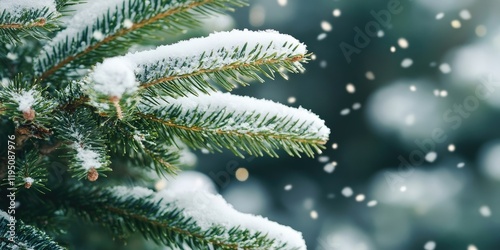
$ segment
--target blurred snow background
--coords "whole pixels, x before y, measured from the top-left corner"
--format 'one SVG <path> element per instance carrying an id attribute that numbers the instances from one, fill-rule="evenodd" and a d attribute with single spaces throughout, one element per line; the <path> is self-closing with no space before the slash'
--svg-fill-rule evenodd
<path id="1" fill-rule="evenodd" d="M 212 29 L 225 30 L 232 28 L 273 29 L 290 34 L 307 44 L 314 58 L 306 67 L 306 74 L 290 75 L 290 80 L 277 79 L 258 86 L 237 89 L 235 93 L 274 100 L 288 105 L 308 108 L 321 116 L 332 130 L 332 137 L 323 154 L 315 159 L 287 157 L 284 153 L 280 159 L 250 157 L 240 159 L 228 154 L 214 156 L 199 152 L 195 172 L 184 173 L 175 181 L 156 183 L 164 188 L 202 188 L 220 193 L 239 211 L 259 214 L 303 232 L 310 249 L 366 250 L 435 249 L 500 249 L 500 206 L 500 46 L 500 1 L 494 0 L 383 0 L 372 1 L 352 0 L 252 0 L 247 8 L 238 9 L 232 16 L 222 16 L 209 20 L 196 36 Z M 400 13 L 392 15 L 388 26 L 379 25 L 367 44 L 351 55 L 349 64 L 340 47 L 343 42 L 355 46 L 356 26 L 364 31 L 368 24 L 376 20 L 371 12 L 388 11 L 388 4 L 397 4 L 401 9 Z"/>

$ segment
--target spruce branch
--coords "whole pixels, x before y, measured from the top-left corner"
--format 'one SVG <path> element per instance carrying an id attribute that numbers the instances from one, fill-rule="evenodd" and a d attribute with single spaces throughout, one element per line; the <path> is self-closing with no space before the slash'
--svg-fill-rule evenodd
<path id="1" fill-rule="evenodd" d="M 107 151 L 106 142 L 101 134 L 101 127 L 96 123 L 96 119 L 91 111 L 82 108 L 78 110 L 73 114 L 63 113 L 56 115 L 55 120 L 58 125 L 55 129 L 56 137 L 61 140 L 67 142 L 64 144 L 67 151 L 65 157 L 70 158 L 70 171 L 73 172 L 73 176 L 79 179 L 86 178 L 90 181 L 96 181 L 99 175 L 99 172 L 110 171 L 109 165 L 110 163 Z"/>
<path id="2" fill-rule="evenodd" d="M 55 8 L 45 7 L 42 5 L 36 6 L 40 8 L 34 8 L 23 5 L 26 3 L 18 3 L 13 0 L 3 0 L 5 1 L 0 8 L 0 42 L 8 44 L 17 44 L 21 43 L 21 39 L 28 36 L 37 39 L 48 39 L 46 33 L 56 30 L 58 26 L 57 19 L 59 15 Z"/>
<path id="3" fill-rule="evenodd" d="M 96 8 L 91 8 L 86 12 L 100 12 L 92 15 L 97 17 L 94 22 L 83 25 L 79 23 L 72 28 L 71 24 L 57 35 L 50 43 L 45 46 L 41 54 L 35 62 L 35 69 L 39 73 L 38 79 L 45 80 L 53 76 L 63 78 L 62 72 L 74 70 L 81 65 L 90 66 L 100 61 L 111 54 L 117 55 L 124 52 L 133 44 L 149 38 L 160 29 L 175 33 L 181 32 L 183 28 L 196 25 L 199 21 L 193 14 L 206 16 L 214 12 L 220 12 L 233 9 L 229 6 L 239 6 L 244 4 L 241 0 L 182 0 L 178 1 L 168 0 L 154 0 L 150 1 L 134 0 L 124 1 L 114 1 L 95 3 Z M 89 14 L 83 11 L 74 15 L 76 19 Z M 121 18 L 112 18 L 119 13 Z"/>
<path id="4" fill-rule="evenodd" d="M 291 36 L 282 34 L 272 31 L 262 31 L 234 30 L 229 32 L 214 33 L 207 37 L 193 39 L 170 45 L 161 46 L 153 50 L 131 53 L 124 56 L 107 59 L 96 67 L 92 76 L 96 86 L 101 86 L 105 82 L 111 82 L 116 81 L 124 75 L 134 73 L 139 83 L 141 88 L 147 90 L 148 94 L 161 93 L 171 96 L 185 96 L 190 93 L 195 94 L 199 92 L 207 93 L 215 90 L 213 83 L 228 90 L 234 89 L 237 83 L 245 87 L 249 80 L 264 82 L 262 76 L 273 79 L 276 72 L 286 78 L 284 71 L 295 73 L 303 72 L 304 68 L 301 63 L 307 62 L 308 58 L 306 46 Z M 120 67 L 124 73 L 118 75 L 109 69 L 111 65 L 127 65 L 127 67 Z"/>
<path id="5" fill-rule="evenodd" d="M 0 89 L 0 109 L 4 110 L 4 115 L 8 116 L 11 120 L 33 123 L 41 125 L 47 125 L 51 123 L 52 119 L 52 113 L 56 106 L 54 102 L 48 98 L 44 88 L 41 88 L 36 81 L 32 82 L 25 79 L 22 74 L 18 74 L 8 86 Z"/>
<path id="6" fill-rule="evenodd" d="M 25 155 L 21 159 L 16 162 L 16 172 L 17 174 L 15 184 L 18 189 L 22 187 L 29 189 L 33 187 L 36 190 L 42 193 L 47 190 L 48 190 L 45 185 L 48 179 L 48 173 L 45 167 L 45 163 L 36 150 L 31 150 L 24 154 Z"/>
<path id="7" fill-rule="evenodd" d="M 157 193 L 142 187 L 129 188 L 121 186 L 103 189 L 92 188 L 80 186 L 76 188 L 71 188 L 53 195 L 59 197 L 56 202 L 63 201 L 63 207 L 81 217 L 108 228 L 116 235 L 121 235 L 133 232 L 140 232 L 147 238 L 164 245 L 174 248 L 186 245 L 194 249 L 305 249 L 305 245 L 301 238 L 300 234 L 288 228 L 262 218 L 239 213 L 234 210 L 219 196 L 201 192 Z M 207 213 L 217 217 L 206 217 Z M 254 223 L 248 223 L 251 219 Z"/>
<path id="8" fill-rule="evenodd" d="M 64 15 L 72 12 L 74 11 L 68 10 L 69 7 L 80 4 L 84 3 L 88 0 L 55 0 L 56 6 L 57 11 L 62 14 Z"/>
<path id="9" fill-rule="evenodd" d="M 152 131 L 146 130 L 149 127 L 145 127 L 143 122 L 135 122 L 134 125 L 131 124 L 127 126 L 117 126 L 115 130 L 108 136 L 108 140 L 115 142 L 109 146 L 112 153 L 122 157 L 126 157 L 131 162 L 133 166 L 143 168 L 153 168 L 159 176 L 167 174 L 174 174 L 178 172 L 179 156 L 180 149 L 171 144 Z M 136 128 L 141 126 L 142 130 Z"/>
<path id="10" fill-rule="evenodd" d="M 227 148 L 237 155 L 243 157 L 242 151 L 253 155 L 262 156 L 264 152 L 271 156 L 277 157 L 276 149 L 283 148 L 289 155 L 300 156 L 302 153 L 312 157 L 315 152 L 320 152 L 326 142 L 330 131 L 318 117 L 306 110 L 291 108 L 270 101 L 232 95 L 227 93 L 211 93 L 210 95 L 188 96 L 175 99 L 171 98 L 162 99 L 157 97 L 153 102 L 145 102 L 139 105 L 139 116 L 152 123 L 152 128 L 171 137 L 175 135 L 190 147 L 197 148 L 206 148 L 219 151 L 223 148 Z"/>
<path id="11" fill-rule="evenodd" d="M 61 249 L 39 229 L 23 224 L 21 219 L 47 232 L 60 235 L 64 224 L 76 219 L 96 222 L 122 239 L 129 233 L 139 232 L 149 239 L 172 248 L 215 249 L 306 249 L 301 233 L 262 218 L 238 213 L 218 196 L 197 192 L 164 191 L 157 193 L 145 188 L 109 187 L 128 179 L 132 183 L 150 178 L 166 174 L 174 175 L 182 163 L 187 147 L 217 151 L 228 149 L 240 157 L 244 154 L 278 156 L 277 150 L 282 149 L 291 155 L 314 155 L 323 149 L 330 131 L 318 116 L 302 108 L 291 108 L 269 101 L 216 92 L 219 86 L 229 91 L 239 85 L 246 86 L 253 80 L 261 82 L 278 74 L 286 78 L 287 72 L 300 73 L 309 58 L 306 46 L 293 37 L 273 31 L 239 31 L 223 32 L 159 47 L 153 50 L 126 54 L 132 45 L 141 44 L 165 34 L 178 33 L 201 23 L 200 18 L 245 4 L 245 0 L 112 0 L 92 1 L 80 7 L 70 17 L 71 7 L 85 0 L 0 0 L 0 60 L 5 67 L 0 68 L 0 136 L 15 134 L 7 148 L 0 146 L 0 154 L 12 149 L 17 153 L 15 186 L 19 188 L 18 237 L 14 245 L 7 241 L 5 221 L 10 219 L 5 212 L 0 212 L 0 248 Z M 92 185 L 80 181 L 83 177 L 93 182 L 112 167 L 117 174 Z M 8 159 L 0 155 L 0 170 L 8 169 Z M 65 157 L 68 164 L 50 165 L 57 157 Z M 46 44 L 37 38 L 51 38 Z M 57 21 L 60 16 L 67 16 L 67 20 Z M 157 176 L 151 177 L 151 170 L 156 170 Z M 34 192 L 28 188 L 39 189 L 44 192 Z M 26 7 L 14 8 L 19 3 Z M 19 72 L 30 72 L 25 77 Z"/>
<path id="12" fill-rule="evenodd" d="M 0 209 L 0 249 L 18 249 L 23 250 L 34 249 L 61 250 L 66 248 L 61 247 L 42 231 L 32 226 L 24 224 L 23 222 L 18 220 L 15 222 L 16 228 L 15 232 L 15 236 L 12 236 L 9 231 L 11 222 L 15 218 L 11 218 L 9 214 L 8 214 Z"/>
<path id="13" fill-rule="evenodd" d="M 43 18 L 39 18 L 39 19 L 33 22 L 28 24 L 12 23 L 4 23 L 0 24 L 0 29 L 27 29 L 35 27 L 44 27 L 42 26 L 46 25 L 46 20 Z"/>

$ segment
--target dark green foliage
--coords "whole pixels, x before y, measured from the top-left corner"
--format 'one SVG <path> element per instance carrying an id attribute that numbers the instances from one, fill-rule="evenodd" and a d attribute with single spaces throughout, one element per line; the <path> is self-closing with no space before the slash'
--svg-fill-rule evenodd
<path id="1" fill-rule="evenodd" d="M 10 220 L 2 215 L 0 218 L 0 249 L 13 249 L 26 250 L 33 249 L 56 250 L 66 249 L 61 247 L 42 231 L 30 225 L 26 225 L 21 221 L 16 221 L 16 242 L 9 241 L 9 227 Z M 6 215 L 3 211 L 2 213 Z"/>
<path id="2" fill-rule="evenodd" d="M 240 6 L 244 3 L 239 0 L 179 0 L 179 7 L 171 7 L 172 0 L 153 0 L 149 1 L 137 0 L 131 0 L 127 6 L 123 6 L 118 10 L 111 10 L 106 14 L 96 19 L 91 29 L 83 30 L 74 36 L 59 41 L 44 50 L 35 60 L 35 69 L 38 73 L 38 78 L 57 84 L 68 81 L 68 74 L 78 77 L 74 70 L 91 66 L 107 57 L 123 54 L 131 45 L 145 41 L 154 39 L 159 36 L 158 32 L 162 31 L 172 34 L 180 33 L 183 29 L 192 27 L 199 24 L 199 17 L 232 9 L 230 6 Z M 101 39 L 97 39 L 93 36 L 98 31 L 105 36 Z M 129 20 L 134 24 L 128 28 L 122 20 Z M 118 12 L 122 18 L 119 19 L 113 18 Z"/>
<path id="3" fill-rule="evenodd" d="M 165 104 L 160 98 L 167 96 L 175 98 L 192 94 L 212 93 L 217 86 L 230 91 L 238 85 L 246 86 L 253 80 L 262 82 L 264 77 L 273 79 L 275 73 L 281 74 L 302 72 L 309 55 L 295 52 L 293 45 L 284 43 L 281 47 L 294 52 L 284 55 L 261 53 L 273 42 L 250 48 L 247 44 L 220 52 L 238 61 L 218 68 L 204 68 L 201 64 L 192 74 L 180 75 L 170 74 L 183 65 L 175 60 L 171 62 L 172 68 L 163 67 L 160 63 L 151 66 L 139 65 L 145 71 L 135 77 L 142 84 L 135 91 L 121 96 L 108 96 L 93 89 L 92 71 L 103 59 L 124 54 L 132 45 L 141 44 L 165 34 L 173 35 L 200 24 L 199 19 L 246 4 L 241 0 L 131 0 L 108 10 L 89 26 L 68 35 L 57 17 L 72 15 L 71 6 L 84 2 L 79 0 L 56 0 L 57 13 L 49 13 L 47 8 L 24 12 L 18 17 L 12 17 L 6 12 L 0 13 L 0 125 L 0 137 L 5 141 L 12 137 L 9 148 L 3 141 L 0 147 L 0 172 L 3 186 L 0 192 L 0 248 L 11 247 L 42 249 L 62 249 L 43 232 L 48 233 L 64 245 L 69 238 L 66 234 L 75 222 L 87 222 L 93 226 L 106 229 L 115 237 L 126 241 L 131 234 L 138 233 L 159 244 L 174 248 L 186 245 L 196 249 L 290 249 L 287 243 L 244 228 L 228 228 L 218 224 L 204 231 L 194 219 L 183 215 L 182 208 L 161 201 L 159 195 L 151 191 L 134 196 L 122 193 L 117 195 L 110 186 L 126 182 L 135 185 L 142 180 L 148 188 L 152 186 L 151 172 L 156 171 L 155 182 L 165 174 L 173 175 L 182 167 L 181 154 L 189 147 L 196 149 L 204 148 L 214 151 L 228 149 L 240 157 L 244 154 L 278 156 L 277 149 L 283 149 L 290 155 L 299 156 L 303 154 L 311 156 L 323 148 L 325 134 L 318 135 L 306 129 L 312 124 L 294 117 L 264 114 L 252 109 L 240 114 L 229 113 L 222 107 L 211 114 L 190 106 L 189 115 L 182 112 L 185 107 Z M 7 187 L 15 187 L 18 200 L 16 214 L 17 223 L 16 245 L 7 241 L 8 231 L 3 210 L 10 206 Z M 16 155 L 14 185 L 7 181 L 8 153 Z M 243 124 L 257 128 L 269 125 L 274 129 L 255 133 L 242 133 L 237 128 Z M 233 120 L 235 129 L 225 129 L 228 120 Z M 114 177 L 106 179 L 103 171 Z M 207 52 L 201 59 L 213 56 Z M 103 37 L 95 36 L 97 31 Z"/>
<path id="4" fill-rule="evenodd" d="M 205 59 L 212 60 L 211 64 L 215 64 L 220 60 L 227 58 L 241 61 L 216 69 L 206 68 L 207 63 L 200 64 L 195 73 L 182 75 L 176 73 L 175 69 L 180 68 L 185 66 L 186 58 L 170 58 L 167 65 L 164 60 L 151 65 L 139 65 L 142 69 L 137 77 L 141 83 L 141 87 L 147 90 L 148 95 L 153 95 L 184 96 L 188 93 L 196 95 L 201 92 L 208 93 L 216 90 L 214 86 L 221 87 L 228 91 L 232 90 L 239 85 L 243 86 L 247 86 L 250 81 L 264 82 L 263 76 L 273 80 L 276 73 L 280 74 L 283 78 L 287 79 L 285 72 L 298 73 L 304 70 L 303 66 L 299 62 L 303 63 L 307 62 L 308 57 L 299 53 L 291 53 L 287 55 L 266 54 L 261 51 L 273 44 L 262 44 L 254 48 L 249 48 L 246 43 L 243 47 L 237 47 L 230 51 L 226 50 L 210 51 L 200 56 L 200 62 Z M 292 48 L 293 44 L 285 44 L 281 46 L 291 48 L 294 52 L 297 48 Z M 218 55 L 213 59 L 214 55 Z"/>
<path id="5" fill-rule="evenodd" d="M 47 39 L 47 32 L 54 31 L 58 27 L 56 22 L 57 14 L 55 13 L 51 13 L 47 7 L 42 9 L 30 10 L 22 12 L 20 16 L 14 16 L 6 11 L 0 12 L 0 43 L 12 43 L 17 44 L 22 42 L 22 38 L 27 37 L 32 37 L 38 39 Z"/>
<path id="6" fill-rule="evenodd" d="M 52 191 L 45 196 L 49 207 L 62 207 L 58 214 L 76 216 L 86 221 L 107 227 L 117 238 L 125 238 L 132 233 L 137 232 L 159 244 L 174 248 L 185 244 L 194 249 L 206 249 L 210 246 L 216 249 L 271 249 L 288 249 L 285 243 L 276 244 L 274 239 L 269 238 L 259 233 L 252 233 L 245 229 L 238 228 L 226 229 L 222 227 L 213 227 L 208 230 L 201 229 L 193 219 L 184 216 L 181 211 L 172 204 L 162 205 L 160 196 L 151 191 L 135 196 L 133 189 L 123 187 L 102 189 L 76 185 Z M 129 190 L 130 195 L 124 196 L 115 192 L 120 189 Z"/>
<path id="7" fill-rule="evenodd" d="M 240 157 L 244 157 L 243 152 L 257 156 L 262 156 L 264 152 L 271 156 L 278 157 L 276 149 L 283 149 L 292 156 L 299 156 L 305 154 L 312 157 L 316 152 L 320 152 L 326 139 L 319 136 L 308 129 L 313 122 L 301 122 L 291 117 L 281 116 L 265 116 L 257 110 L 249 110 L 242 115 L 237 115 L 233 112 L 229 112 L 222 108 L 220 112 L 210 114 L 197 108 L 186 112 L 184 107 L 177 105 L 171 105 L 160 109 L 151 104 L 146 104 L 145 107 L 156 107 L 143 110 L 141 116 L 150 121 L 150 126 L 153 130 L 164 134 L 165 139 L 174 135 L 192 148 L 205 148 L 215 151 L 219 151 L 223 148 L 227 148 Z M 256 132 L 242 132 L 244 126 L 262 128 L 271 124 L 274 126 L 272 130 L 267 129 Z M 224 128 L 230 123 L 231 129 Z M 232 124 L 230 120 L 235 120 Z"/>

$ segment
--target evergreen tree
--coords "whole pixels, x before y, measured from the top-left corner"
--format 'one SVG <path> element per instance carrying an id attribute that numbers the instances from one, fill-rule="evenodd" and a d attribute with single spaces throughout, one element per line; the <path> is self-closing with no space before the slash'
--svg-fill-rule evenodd
<path id="1" fill-rule="evenodd" d="M 78 232 L 93 230 L 111 235 L 110 242 L 134 244 L 135 235 L 139 234 L 161 246 L 179 249 L 306 249 L 301 233 L 261 217 L 235 212 L 220 196 L 198 191 L 154 191 L 154 181 L 165 175 L 173 175 L 186 164 L 183 157 L 189 149 L 203 149 L 214 152 L 226 149 L 241 157 L 248 155 L 277 157 L 279 148 L 294 156 L 312 156 L 323 148 L 330 131 L 316 115 L 302 108 L 292 108 L 270 101 L 222 93 L 255 81 L 301 72 L 309 57 L 305 45 L 290 36 L 273 31 L 232 30 L 137 52 L 133 49 L 168 36 L 174 36 L 200 24 L 204 18 L 246 4 L 241 0 L 105 0 L 82 3 L 78 0 L 0 0 L 0 139 L 0 176 L 1 180 L 0 249 L 57 249 L 78 247 Z M 110 249 L 113 243 L 101 242 L 102 249 Z M 137 245 L 134 249 L 144 249 L 146 245 Z"/>

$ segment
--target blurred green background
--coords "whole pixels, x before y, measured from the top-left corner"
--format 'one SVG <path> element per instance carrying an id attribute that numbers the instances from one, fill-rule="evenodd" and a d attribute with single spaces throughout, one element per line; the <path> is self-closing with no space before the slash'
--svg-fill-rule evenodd
<path id="1" fill-rule="evenodd" d="M 382 250 L 419 249 L 500 249 L 500 140 L 499 120 L 500 114 L 500 51 L 500 0 L 399 0 L 400 13 L 392 14 L 389 26 L 380 26 L 374 36 L 347 61 L 340 46 L 343 42 L 355 46 L 356 26 L 363 31 L 375 19 L 371 12 L 387 11 L 390 1 L 336 0 L 252 0 L 249 7 L 238 9 L 235 13 L 206 22 L 207 29 L 273 29 L 292 35 L 306 44 L 316 58 L 307 65 L 305 74 L 291 75 L 288 81 L 281 79 L 235 90 L 237 94 L 269 99 L 297 107 L 302 106 L 318 114 L 333 131 L 324 153 L 315 159 L 287 157 L 284 153 L 278 160 L 269 157 L 240 159 L 229 154 L 219 155 L 199 154 L 196 170 L 209 176 L 221 194 L 240 211 L 259 214 L 303 232 L 309 249 Z M 442 133 L 445 140 L 432 142 L 436 129 Z"/>

